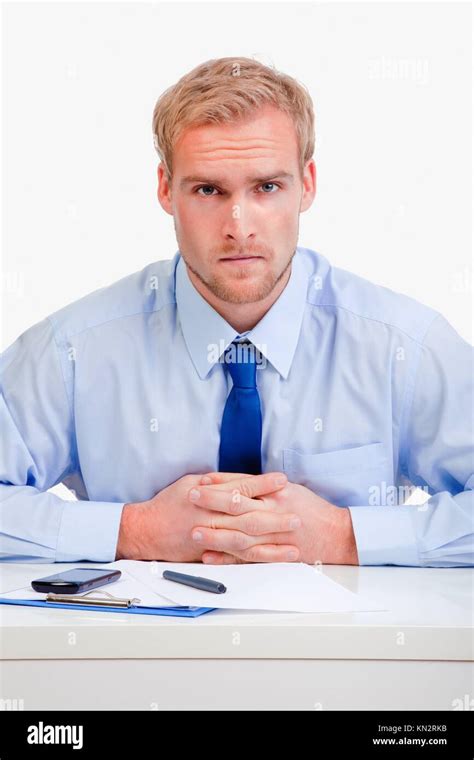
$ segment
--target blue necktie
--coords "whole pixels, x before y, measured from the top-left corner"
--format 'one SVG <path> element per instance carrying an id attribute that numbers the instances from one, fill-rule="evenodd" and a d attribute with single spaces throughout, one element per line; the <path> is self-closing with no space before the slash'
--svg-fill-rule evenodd
<path id="1" fill-rule="evenodd" d="M 227 399 L 222 418 L 219 458 L 219 472 L 239 472 L 253 474 L 261 474 L 261 450 L 262 420 L 259 396 L 256 383 L 256 348 L 247 340 L 246 344 L 234 342 L 227 349 L 225 355 L 225 366 L 229 371 L 233 381 L 233 386 Z"/>

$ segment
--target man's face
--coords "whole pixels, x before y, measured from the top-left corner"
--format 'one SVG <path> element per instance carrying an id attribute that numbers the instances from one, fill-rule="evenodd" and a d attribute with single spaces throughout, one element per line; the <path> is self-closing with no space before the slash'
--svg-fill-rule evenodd
<path id="1" fill-rule="evenodd" d="M 256 116 L 246 121 L 189 128 L 181 134 L 174 147 L 172 181 L 168 182 L 161 163 L 158 171 L 159 181 L 158 197 L 163 208 L 174 217 L 174 223 L 179 249 L 188 267 L 206 289 L 224 301 L 234 303 L 250 303 L 267 298 L 287 271 L 297 244 L 300 213 L 311 205 L 315 192 L 315 167 L 313 161 L 308 162 L 302 179 L 299 168 L 297 135 L 292 121 L 284 112 L 272 107 L 258 110 Z"/>

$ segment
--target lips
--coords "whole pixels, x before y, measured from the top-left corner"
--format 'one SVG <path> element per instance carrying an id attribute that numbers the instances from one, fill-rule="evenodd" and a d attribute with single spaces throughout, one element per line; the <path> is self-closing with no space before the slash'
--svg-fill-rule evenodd
<path id="1" fill-rule="evenodd" d="M 232 257 L 225 257 L 220 260 L 225 261 L 238 261 L 255 260 L 263 258 L 264 257 L 258 256 L 234 256 Z"/>

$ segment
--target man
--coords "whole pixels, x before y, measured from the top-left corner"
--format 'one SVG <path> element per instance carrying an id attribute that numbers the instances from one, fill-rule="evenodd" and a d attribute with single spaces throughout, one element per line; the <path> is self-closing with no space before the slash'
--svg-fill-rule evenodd
<path id="1" fill-rule="evenodd" d="M 179 249 L 170 261 L 158 261 L 61 309 L 22 334 L 2 355 L 1 556 L 8 561 L 109 561 L 121 558 L 186 562 L 308 562 L 452 567 L 473 565 L 472 349 L 439 313 L 407 297 L 330 266 L 323 255 L 297 246 L 299 214 L 311 207 L 316 191 L 313 108 L 308 92 L 294 79 L 247 58 L 222 58 L 199 65 L 159 98 L 153 116 L 154 143 L 159 155 L 158 200 L 173 218 Z M 422 486 L 429 499 L 421 506 L 404 505 L 408 487 Z M 79 501 L 64 501 L 46 490 L 61 481 L 75 491 Z"/>

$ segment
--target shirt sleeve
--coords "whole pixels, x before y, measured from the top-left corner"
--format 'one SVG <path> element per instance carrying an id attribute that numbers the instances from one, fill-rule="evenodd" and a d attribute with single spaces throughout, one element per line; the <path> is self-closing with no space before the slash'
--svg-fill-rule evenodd
<path id="1" fill-rule="evenodd" d="M 401 565 L 435 567 L 470 567 L 474 564 L 474 351 L 441 314 L 431 322 L 417 356 L 418 363 L 407 391 L 400 447 L 400 469 L 407 481 L 429 493 L 430 497 L 423 505 L 367 506 L 349 506 L 361 565 Z"/>
<path id="2" fill-rule="evenodd" d="M 74 418 L 51 322 L 45 319 L 24 332 L 0 357 L 0 560 L 10 562 L 71 562 L 85 560 L 100 562 L 114 561 L 123 503 L 64 500 L 47 490 L 68 477 L 82 482 L 76 453 Z"/>

